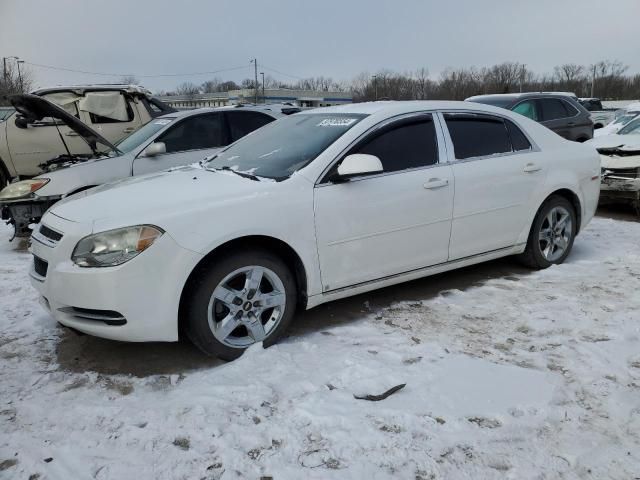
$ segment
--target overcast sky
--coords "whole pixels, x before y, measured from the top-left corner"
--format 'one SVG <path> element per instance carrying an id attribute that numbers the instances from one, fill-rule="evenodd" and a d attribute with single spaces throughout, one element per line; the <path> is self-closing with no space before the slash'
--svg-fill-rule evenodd
<path id="1" fill-rule="evenodd" d="M 260 70 L 278 79 L 295 81 L 295 77 L 330 76 L 337 80 L 347 80 L 364 71 L 371 73 L 384 68 L 401 71 L 425 67 L 436 77 L 447 66 L 484 66 L 505 61 L 523 62 L 536 72 L 551 72 L 554 65 L 565 63 L 589 64 L 604 59 L 617 59 L 630 66 L 629 72 L 640 72 L 640 43 L 638 39 L 640 0 L 314 0 L 226 0 L 210 1 L 180 0 L 38 1 L 0 0 L 0 56 L 19 56 L 27 62 L 84 71 L 114 73 L 111 77 L 59 71 L 29 65 L 37 86 L 74 83 L 118 81 L 121 74 L 133 74 L 150 89 L 169 89 L 184 81 L 200 83 L 214 76 L 237 81 L 254 75 L 249 59 L 257 57 Z M 150 75 L 215 71 L 235 67 L 242 69 L 217 74 L 168 77 L 144 77 Z"/>

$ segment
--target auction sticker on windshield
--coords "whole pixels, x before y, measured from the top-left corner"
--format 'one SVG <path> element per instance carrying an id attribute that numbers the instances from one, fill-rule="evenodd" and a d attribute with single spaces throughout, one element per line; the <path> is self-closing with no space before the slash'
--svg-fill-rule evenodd
<path id="1" fill-rule="evenodd" d="M 166 125 L 170 123 L 171 123 L 172 120 L 170 119 L 161 119 L 154 122 L 155 125 Z"/>
<path id="2" fill-rule="evenodd" d="M 359 119 L 353 118 L 326 118 L 316 125 L 319 126 L 350 126 Z"/>

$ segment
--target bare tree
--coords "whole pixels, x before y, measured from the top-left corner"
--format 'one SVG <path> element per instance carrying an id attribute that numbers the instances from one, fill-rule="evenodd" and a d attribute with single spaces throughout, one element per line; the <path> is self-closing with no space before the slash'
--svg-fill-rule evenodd
<path id="1" fill-rule="evenodd" d="M 204 93 L 210 93 L 222 91 L 220 90 L 221 80 L 216 77 L 212 79 L 202 83 L 200 88 L 203 94 Z"/>
<path id="2" fill-rule="evenodd" d="M 200 88 L 192 82 L 185 82 L 181 84 L 176 88 L 176 93 L 179 95 L 184 95 L 188 97 L 193 97 L 200 93 Z"/>
<path id="3" fill-rule="evenodd" d="M 22 64 L 22 65 L 18 71 L 18 65 L 12 62 L 6 62 L 6 69 L 0 72 L 0 105 L 4 105 L 9 104 L 8 100 L 6 96 L 14 94 L 29 92 L 32 89 L 33 79 L 31 71 Z"/>
<path id="4" fill-rule="evenodd" d="M 140 82 L 138 78 L 134 75 L 130 74 L 129 75 L 125 75 L 121 77 L 120 82 L 121 84 L 132 85 L 138 85 Z"/>

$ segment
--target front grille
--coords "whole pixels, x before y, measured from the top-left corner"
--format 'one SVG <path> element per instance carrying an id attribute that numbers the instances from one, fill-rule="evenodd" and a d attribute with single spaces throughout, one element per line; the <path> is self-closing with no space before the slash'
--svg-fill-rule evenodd
<path id="1" fill-rule="evenodd" d="M 44 260 L 34 255 L 34 269 L 36 273 L 37 274 L 42 277 L 46 277 L 48 268 L 48 263 Z"/>
<path id="2" fill-rule="evenodd" d="M 55 242 L 59 242 L 63 237 L 64 236 L 60 233 L 55 231 L 43 224 L 43 225 L 40 226 L 39 233 L 43 236 Z"/>

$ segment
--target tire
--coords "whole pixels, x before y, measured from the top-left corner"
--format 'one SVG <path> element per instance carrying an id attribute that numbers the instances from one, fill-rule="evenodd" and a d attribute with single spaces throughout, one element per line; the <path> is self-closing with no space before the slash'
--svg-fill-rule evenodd
<path id="1" fill-rule="evenodd" d="M 527 266 L 534 269 L 545 269 L 552 265 L 563 263 L 571 251 L 576 234 L 577 224 L 576 213 L 572 204 L 564 197 L 557 195 L 552 195 L 541 206 L 535 218 L 530 231 L 525 252 L 519 255 L 518 259 Z"/>
<path id="2" fill-rule="evenodd" d="M 193 285 L 193 292 L 187 300 L 185 332 L 190 340 L 204 353 L 226 360 L 236 359 L 252 344 L 262 341 L 265 348 L 274 344 L 287 328 L 294 316 L 297 300 L 297 286 L 295 278 L 291 271 L 281 259 L 268 251 L 255 250 L 246 252 L 237 252 L 213 262 L 201 272 Z M 263 279 L 258 283 L 257 278 Z"/>
<path id="3" fill-rule="evenodd" d="M 0 190 L 4 189 L 9 183 L 11 179 L 7 172 L 7 171 L 1 159 L 0 160 Z"/>

